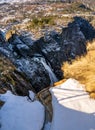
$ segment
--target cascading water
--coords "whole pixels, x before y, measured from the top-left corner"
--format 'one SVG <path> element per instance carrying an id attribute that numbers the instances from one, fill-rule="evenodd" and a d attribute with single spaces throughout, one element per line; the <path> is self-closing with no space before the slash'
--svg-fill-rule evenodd
<path id="1" fill-rule="evenodd" d="M 44 58 L 40 58 L 41 62 L 49 74 L 50 80 L 51 80 L 51 84 L 49 85 L 53 85 L 53 83 L 58 81 L 57 77 L 56 77 L 51 68 L 46 62 Z"/>
<path id="2" fill-rule="evenodd" d="M 51 67 L 47 64 L 46 60 L 41 56 L 38 56 L 34 58 L 36 60 L 42 63 L 42 64 L 47 71 L 49 75 L 51 81 L 50 85 L 53 85 L 53 83 L 58 81 L 57 77 L 56 76 L 53 72 Z"/>

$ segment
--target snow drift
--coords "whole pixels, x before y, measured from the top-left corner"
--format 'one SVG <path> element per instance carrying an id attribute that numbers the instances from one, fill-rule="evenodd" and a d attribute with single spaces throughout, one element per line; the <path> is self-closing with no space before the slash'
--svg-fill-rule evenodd
<path id="1" fill-rule="evenodd" d="M 51 129 L 49 130 L 95 130 L 95 100 L 89 98 L 89 96 L 87 92 L 85 92 L 84 87 L 83 85 L 79 84 L 79 82 L 73 79 L 68 79 L 66 82 L 56 87 L 50 89 L 50 91 L 52 95 L 53 114 L 53 119 L 51 125 Z"/>

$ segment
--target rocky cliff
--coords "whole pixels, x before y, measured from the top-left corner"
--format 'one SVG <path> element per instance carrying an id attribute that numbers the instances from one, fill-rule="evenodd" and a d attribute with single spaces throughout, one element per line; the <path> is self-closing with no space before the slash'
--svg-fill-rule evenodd
<path id="1" fill-rule="evenodd" d="M 71 60 L 76 58 L 74 57 L 84 55 L 87 53 L 86 50 L 86 41 L 90 36 L 90 35 L 94 37 L 95 35 L 93 30 L 88 23 L 87 26 L 88 27 L 84 26 L 86 21 L 79 18 L 76 18 L 74 22 L 67 25 L 69 26 L 65 28 L 63 28 L 61 33 L 57 33 L 56 31 L 49 32 L 39 39 L 34 41 L 31 37 L 33 37 L 31 35 L 23 34 L 12 34 L 12 36 L 8 40 L 7 42 L 2 32 L 0 30 L 0 59 L 1 57 L 0 64 L 0 69 L 1 73 L 0 78 L 0 93 L 6 91 L 6 89 L 11 89 L 15 94 L 22 95 L 28 95 L 28 90 L 32 90 L 36 92 L 38 92 L 44 88 L 49 87 L 47 86 L 52 86 L 55 81 L 60 80 L 64 77 L 64 75 L 61 69 L 62 64 L 66 61 L 70 62 L 71 64 Z M 88 28 L 88 33 L 84 32 L 85 28 Z"/>

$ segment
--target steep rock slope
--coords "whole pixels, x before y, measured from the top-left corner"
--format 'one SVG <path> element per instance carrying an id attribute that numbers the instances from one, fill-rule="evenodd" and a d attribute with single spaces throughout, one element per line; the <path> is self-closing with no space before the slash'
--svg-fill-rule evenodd
<path id="1" fill-rule="evenodd" d="M 81 27 L 77 20 L 74 21 L 74 22 L 68 25 L 68 27 L 62 29 L 62 33 L 60 34 L 54 31 L 48 33 L 44 35 L 45 36 L 40 38 L 40 39 L 33 41 L 32 36 L 25 35 L 21 34 L 20 35 L 16 34 L 13 34 L 8 41 L 6 41 L 4 36 L 3 33 L 0 33 L 0 53 L 10 59 L 17 69 L 17 70 L 20 75 L 23 74 L 32 86 L 36 92 L 38 92 L 44 88 L 45 88 L 51 85 L 52 86 L 54 82 L 63 78 L 63 73 L 61 69 L 63 62 L 67 61 L 71 62 L 72 59 L 75 59 L 76 56 L 80 56 L 86 54 L 86 42 L 87 38 L 85 35 L 84 31 L 81 30 Z M 83 20 L 81 22 L 84 26 L 84 20 Z M 89 29 L 91 33 L 92 32 L 93 34 L 93 31 Z M 84 30 L 84 28 L 86 27 L 82 26 Z M 88 28 L 90 27 L 88 26 L 87 26 Z"/>

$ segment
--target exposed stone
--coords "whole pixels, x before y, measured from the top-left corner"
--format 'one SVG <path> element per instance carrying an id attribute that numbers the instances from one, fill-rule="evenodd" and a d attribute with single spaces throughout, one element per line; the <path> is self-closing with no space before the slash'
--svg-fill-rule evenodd
<path id="1" fill-rule="evenodd" d="M 18 69 L 19 67 L 19 71 L 24 73 L 29 81 L 30 81 L 32 85 L 36 92 L 37 92 L 43 89 L 44 88 L 49 86 L 50 84 L 50 78 L 48 73 L 45 69 L 43 65 L 41 64 L 40 60 L 34 57 L 34 58 L 31 59 L 31 60 L 27 58 L 28 59 L 22 58 L 17 60 L 15 63 L 17 67 Z"/>
<path id="2" fill-rule="evenodd" d="M 73 23 L 72 24 L 78 23 L 77 24 L 79 25 L 80 29 L 80 30 L 84 35 L 86 39 L 87 40 L 93 40 L 91 39 L 95 38 L 95 30 L 93 26 L 88 22 L 90 21 L 87 21 L 87 20 L 80 17 L 76 17 L 73 19 L 75 19 Z"/>
<path id="3" fill-rule="evenodd" d="M 62 35 L 62 39 L 63 49 L 67 62 L 68 61 L 75 58 L 76 56 L 80 56 L 86 54 L 86 40 L 84 35 L 81 31 L 79 26 L 77 25 L 79 24 L 69 24 L 67 28 L 65 28 L 62 30 L 62 34 L 60 35 Z"/>
<path id="4" fill-rule="evenodd" d="M 35 91 L 32 86 L 23 73 L 22 73 L 17 70 L 16 69 L 14 65 L 7 59 L 3 56 L 1 54 L 0 57 L 0 93 L 2 93 L 2 94 L 6 92 L 8 90 L 10 90 L 15 94 L 22 96 L 29 96 L 29 90 Z"/>
<path id="5" fill-rule="evenodd" d="M 90 38 L 94 37 L 94 33 L 93 29 L 89 23 L 81 18 L 75 18 L 75 21 L 69 24 L 68 23 L 68 27 L 62 29 L 62 33 L 61 34 L 54 31 L 48 32 L 42 37 L 39 39 L 34 41 L 31 34 L 25 33 L 17 34 L 13 34 L 11 38 L 7 41 L 5 41 L 5 44 L 1 44 L 3 43 L 1 40 L 0 47 L 0 53 L 4 55 L 9 58 L 16 68 L 10 72 L 6 75 L 2 74 L 4 79 L 0 80 L 0 88 L 3 88 L 2 92 L 5 92 L 6 90 L 4 86 L 7 86 L 7 89 L 12 89 L 13 93 L 17 93 L 20 95 L 24 95 L 22 96 L 29 95 L 27 90 L 32 90 L 36 92 L 38 92 L 47 87 L 51 85 L 58 80 L 61 80 L 64 76 L 63 71 L 62 73 L 61 67 L 65 61 L 69 61 L 71 64 L 71 60 L 76 58 L 74 57 L 84 55 L 86 54 L 86 40 L 90 39 Z M 86 23 L 88 31 L 92 33 L 86 34 L 85 28 L 85 23 Z M 6 67 L 6 64 L 4 61 L 2 65 L 1 64 L 2 68 L 4 63 Z M 4 40 L 3 34 L 2 36 L 0 35 Z M 9 71 L 9 68 L 6 69 Z"/>
<path id="6" fill-rule="evenodd" d="M 0 30 L 0 44 L 3 43 L 7 42 L 6 41 L 4 33 Z"/>
<path id="7" fill-rule="evenodd" d="M 50 65 L 56 75 L 58 79 L 62 79 L 63 78 L 63 74 L 61 70 L 62 58 L 64 54 L 61 52 L 61 48 L 60 43 L 56 42 L 50 35 L 45 35 L 45 37 L 43 37 L 37 41 L 38 45 L 40 49 L 40 53 L 43 55 L 47 62 L 49 62 Z"/>

